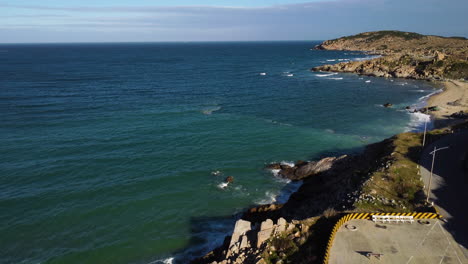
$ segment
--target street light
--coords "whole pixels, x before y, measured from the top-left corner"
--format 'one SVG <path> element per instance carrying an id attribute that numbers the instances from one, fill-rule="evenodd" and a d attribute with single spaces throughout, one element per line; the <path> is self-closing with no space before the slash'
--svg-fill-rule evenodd
<path id="1" fill-rule="evenodd" d="M 428 154 L 434 155 L 433 156 L 432 163 L 431 167 L 429 183 L 427 191 L 427 197 L 426 202 L 429 203 L 429 195 L 431 187 L 431 183 L 433 174 L 434 163 L 436 154 L 437 151 L 442 150 L 450 148 L 448 146 L 446 147 L 438 148 L 434 147 L 434 150 Z"/>
<path id="2" fill-rule="evenodd" d="M 422 145 L 424 148 L 425 144 L 426 135 L 427 127 L 427 120 L 426 118 L 424 125 L 425 125 L 424 128 L 424 132 Z"/>

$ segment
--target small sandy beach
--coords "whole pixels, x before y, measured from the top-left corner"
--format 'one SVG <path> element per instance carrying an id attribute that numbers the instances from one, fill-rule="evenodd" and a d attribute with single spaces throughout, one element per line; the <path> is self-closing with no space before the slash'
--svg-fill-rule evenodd
<path id="1" fill-rule="evenodd" d="M 436 128 L 438 128 L 460 122 L 465 119 L 450 118 L 450 115 L 457 112 L 463 111 L 468 113 L 468 82 L 456 81 L 451 80 L 451 81 L 444 81 L 444 88 L 443 92 L 436 94 L 428 99 L 427 106 L 438 106 L 439 110 L 430 113 L 434 119 L 434 124 Z"/>

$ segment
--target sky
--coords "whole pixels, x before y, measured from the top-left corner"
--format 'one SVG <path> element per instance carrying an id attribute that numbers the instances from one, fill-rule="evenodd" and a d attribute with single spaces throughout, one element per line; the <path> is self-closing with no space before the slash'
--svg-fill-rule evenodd
<path id="1" fill-rule="evenodd" d="M 89 42 L 147 42 L 170 41 L 253 41 L 276 40 L 323 40 L 370 31 L 383 30 L 398 30 L 445 36 L 468 36 L 468 0 L 235 0 L 201 0 L 197 1 L 183 0 L 0 0 L 0 43 Z"/>

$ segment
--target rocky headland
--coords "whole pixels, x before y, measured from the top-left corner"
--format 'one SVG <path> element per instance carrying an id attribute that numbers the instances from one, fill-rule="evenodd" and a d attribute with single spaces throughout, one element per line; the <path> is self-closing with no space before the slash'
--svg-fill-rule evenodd
<path id="1" fill-rule="evenodd" d="M 383 56 L 369 60 L 346 62 L 330 65 L 324 65 L 312 68 L 313 71 L 347 72 L 370 76 L 384 77 L 407 78 L 425 80 L 462 79 L 468 79 L 468 40 L 460 37 L 450 37 L 428 36 L 415 33 L 395 31 L 378 31 L 376 32 L 368 32 L 355 35 L 326 41 L 321 44 L 316 46 L 315 49 L 324 50 L 341 50 L 360 51 Z"/>

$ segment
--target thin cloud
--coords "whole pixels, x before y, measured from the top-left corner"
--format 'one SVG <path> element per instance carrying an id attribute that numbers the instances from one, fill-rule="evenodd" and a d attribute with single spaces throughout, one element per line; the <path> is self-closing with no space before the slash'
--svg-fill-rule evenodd
<path id="1" fill-rule="evenodd" d="M 431 34 L 459 35 L 464 36 L 468 35 L 467 27 L 468 20 L 464 12 L 468 7 L 466 0 L 452 0 L 442 3 L 432 0 L 338 0 L 334 1 L 310 2 L 296 4 L 255 7 L 191 6 L 149 6 L 143 7 L 121 6 L 95 7 L 54 7 L 35 5 L 24 6 L 20 5 L 0 5 L 0 7 L 18 8 L 15 12 L 28 9 L 37 10 L 38 16 L 31 15 L 29 10 L 27 14 L 22 16 L 8 16 L 8 23 L 2 23 L 1 27 L 5 33 L 0 35 L 0 42 L 27 38 L 19 35 L 34 31 L 53 32 L 43 35 L 57 39 L 71 39 L 75 40 L 77 36 L 84 37 L 83 41 L 99 40 L 99 36 L 91 33 L 97 31 L 108 32 L 112 39 L 132 41 L 145 40 L 160 41 L 183 40 L 266 40 L 309 39 L 325 39 L 367 31 L 387 29 L 396 29 Z M 47 20 L 39 17 L 50 13 L 65 14 L 64 18 L 50 16 Z M 25 30 L 16 32 L 12 29 L 20 27 Z M 60 34 L 54 34 L 60 29 Z M 115 31 L 119 34 L 112 35 Z"/>

